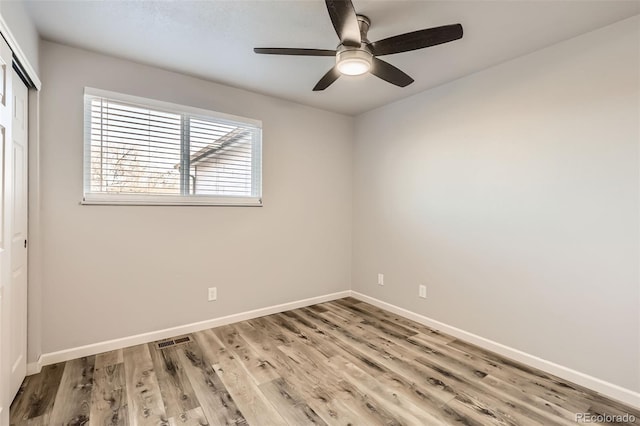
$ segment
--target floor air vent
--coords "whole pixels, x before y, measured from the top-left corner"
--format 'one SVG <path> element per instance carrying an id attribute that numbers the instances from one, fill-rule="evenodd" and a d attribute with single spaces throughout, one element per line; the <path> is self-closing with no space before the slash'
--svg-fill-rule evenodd
<path id="1" fill-rule="evenodd" d="M 164 349 L 191 342 L 191 338 L 187 336 L 183 336 L 185 337 L 182 337 L 166 340 L 161 341 L 157 343 L 158 350 L 159 349 Z"/>

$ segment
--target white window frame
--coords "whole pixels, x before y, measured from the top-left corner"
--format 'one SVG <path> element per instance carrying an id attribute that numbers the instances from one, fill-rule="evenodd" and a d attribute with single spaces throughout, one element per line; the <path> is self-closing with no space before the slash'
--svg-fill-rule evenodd
<path id="1" fill-rule="evenodd" d="M 262 121 L 188 106 L 88 87 L 84 88 L 84 144 L 83 167 L 83 195 L 81 205 L 156 205 L 175 206 L 179 205 L 196 206 L 262 206 Z M 86 101 L 86 95 L 109 99 L 138 105 L 169 113 L 186 114 L 208 118 L 212 118 L 219 122 L 227 122 L 231 124 L 245 124 L 256 128 L 257 132 L 252 142 L 252 149 L 259 154 L 254 156 L 252 167 L 252 182 L 253 192 L 257 192 L 258 196 L 226 196 L 204 195 L 178 195 L 118 194 L 96 193 L 90 192 L 91 155 L 91 111 Z"/>

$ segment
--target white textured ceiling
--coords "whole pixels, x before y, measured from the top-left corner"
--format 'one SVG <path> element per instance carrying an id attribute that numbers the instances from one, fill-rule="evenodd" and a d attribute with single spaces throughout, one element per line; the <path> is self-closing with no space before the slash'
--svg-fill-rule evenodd
<path id="1" fill-rule="evenodd" d="M 587 0 L 537 1 L 375 1 L 353 0 L 356 11 L 369 17 L 372 22 L 368 38 L 373 41 L 397 34 L 440 25 L 460 23 L 464 26 L 464 39 L 422 50 L 386 56 L 382 58 L 414 77 L 415 83 L 405 88 L 398 88 L 373 76 L 343 77 L 323 92 L 312 92 L 313 86 L 334 63 L 333 57 L 302 57 L 259 55 L 253 53 L 253 47 L 304 47 L 334 49 L 338 41 L 322 0 L 269 1 L 39 1 L 27 0 L 28 10 L 43 38 L 172 70 L 233 86 L 347 114 L 357 114 L 411 95 L 446 82 L 640 13 L 640 1 Z"/>

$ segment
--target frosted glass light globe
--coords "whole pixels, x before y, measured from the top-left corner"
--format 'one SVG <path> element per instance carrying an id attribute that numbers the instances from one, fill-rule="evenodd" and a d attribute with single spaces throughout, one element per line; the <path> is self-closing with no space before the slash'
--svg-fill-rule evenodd
<path id="1" fill-rule="evenodd" d="M 353 50 L 345 50 L 336 54 L 336 62 L 338 71 L 342 74 L 347 75 L 361 75 L 367 72 L 371 69 L 372 59 L 372 55 L 368 52 L 364 50 L 355 49 Z"/>

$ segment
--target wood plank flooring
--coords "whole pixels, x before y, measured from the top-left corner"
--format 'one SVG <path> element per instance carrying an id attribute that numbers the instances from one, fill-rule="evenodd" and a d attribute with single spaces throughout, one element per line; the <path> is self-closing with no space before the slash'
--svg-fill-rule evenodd
<path id="1" fill-rule="evenodd" d="M 514 362 L 355 299 L 348 298 L 190 334 L 191 342 L 160 349 L 155 342 L 44 367 L 41 373 L 26 378 L 11 408 L 11 426 L 97 425 L 267 425 L 561 425 L 576 424 L 576 413 L 635 415 L 635 423 L 616 423 L 640 425 L 640 411 L 608 399 L 593 392 L 540 371 Z"/>

